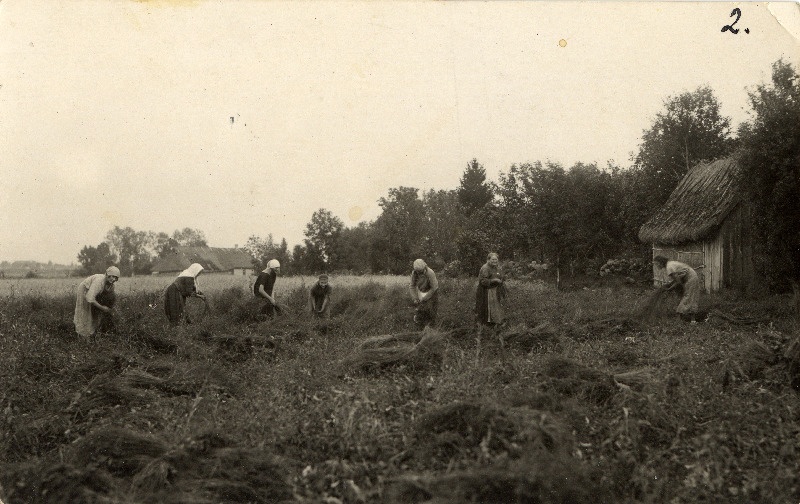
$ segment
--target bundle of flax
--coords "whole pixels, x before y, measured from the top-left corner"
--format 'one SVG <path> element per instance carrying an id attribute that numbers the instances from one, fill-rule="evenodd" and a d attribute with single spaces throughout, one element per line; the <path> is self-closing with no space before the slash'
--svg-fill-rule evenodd
<path id="1" fill-rule="evenodd" d="M 365 340 L 360 344 L 352 355 L 343 360 L 343 365 L 348 368 L 362 370 L 374 367 L 381 367 L 393 364 L 424 364 L 441 357 L 443 348 L 444 334 L 427 326 L 422 332 L 383 335 L 371 337 Z"/>
<path id="2" fill-rule="evenodd" d="M 640 307 L 636 314 L 640 320 L 651 320 L 657 316 L 665 296 L 668 291 L 662 287 L 659 287 L 648 296 L 642 307 Z"/>

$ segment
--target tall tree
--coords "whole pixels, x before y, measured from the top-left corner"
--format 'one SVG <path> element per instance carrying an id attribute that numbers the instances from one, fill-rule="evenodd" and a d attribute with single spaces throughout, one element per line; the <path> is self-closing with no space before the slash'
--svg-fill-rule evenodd
<path id="1" fill-rule="evenodd" d="M 321 208 L 312 214 L 311 220 L 307 225 L 304 233 L 305 237 L 305 244 L 308 255 L 315 256 L 315 269 L 322 271 L 328 270 L 336 265 L 339 255 L 339 241 L 344 225 L 342 221 L 328 210 Z"/>
<path id="2" fill-rule="evenodd" d="M 123 228 L 116 226 L 107 233 L 105 242 L 109 245 L 110 249 L 119 259 L 119 267 L 122 273 L 128 275 L 139 273 L 149 273 L 149 269 L 151 265 L 152 258 L 148 248 L 152 243 L 150 233 L 143 231 L 137 231 L 130 227 Z"/>
<path id="3" fill-rule="evenodd" d="M 409 187 L 390 188 L 387 198 L 381 197 L 378 202 L 382 209 L 382 213 L 375 222 L 373 233 L 372 250 L 373 271 L 384 271 L 394 273 L 402 273 L 408 271 L 414 258 L 421 256 L 424 250 L 424 209 L 423 204 L 418 195 L 418 189 Z"/>
<path id="4" fill-rule="evenodd" d="M 339 249 L 340 251 L 338 267 L 357 273 L 365 273 L 371 271 L 371 263 L 370 259 L 371 255 L 372 225 L 369 223 L 361 222 L 355 227 L 343 229 L 339 241 Z"/>
<path id="5" fill-rule="evenodd" d="M 204 232 L 198 229 L 194 229 L 186 227 L 181 230 L 176 230 L 173 232 L 172 239 L 176 241 L 179 245 L 186 246 L 207 246 L 207 241 Z"/>
<path id="6" fill-rule="evenodd" d="M 106 269 L 117 261 L 116 256 L 111 251 L 108 243 L 102 242 L 97 247 L 89 246 L 84 246 L 78 254 L 78 260 L 82 267 L 82 272 L 87 275 L 105 272 Z"/>
<path id="7" fill-rule="evenodd" d="M 659 205 L 664 202 L 672 190 L 692 166 L 703 160 L 710 160 L 726 155 L 732 151 L 733 145 L 730 135 L 731 119 L 721 114 L 719 103 L 710 87 L 705 86 L 667 99 L 664 104 L 664 111 L 657 114 L 651 127 L 643 132 L 642 141 L 635 159 L 635 166 L 645 172 L 652 182 L 657 194 L 650 195 L 659 198 Z"/>
<path id="8" fill-rule="evenodd" d="M 180 243 L 165 232 L 150 232 L 150 238 L 151 246 L 154 252 L 159 258 L 163 258 L 175 252 L 176 248 Z"/>
<path id="9" fill-rule="evenodd" d="M 460 184 L 457 190 L 458 201 L 468 217 L 477 211 L 483 208 L 492 201 L 494 195 L 492 186 L 487 182 L 485 168 L 474 158 L 468 164 L 460 180 Z"/>
<path id="10" fill-rule="evenodd" d="M 634 158 L 634 174 L 631 180 L 633 186 L 627 194 L 624 204 L 629 220 L 627 236 L 636 236 L 639 228 L 666 199 L 690 168 L 703 160 L 712 160 L 730 154 L 736 145 L 730 135 L 731 119 L 721 114 L 720 105 L 711 88 L 706 86 L 668 98 L 664 103 L 664 110 L 658 113 L 649 129 L 644 130 L 638 152 Z"/>
<path id="11" fill-rule="evenodd" d="M 800 313 L 800 201 L 800 76 L 790 63 L 779 60 L 772 65 L 771 83 L 761 83 L 748 93 L 751 106 L 752 120 L 740 126 L 739 135 L 743 146 L 741 160 L 750 199 L 753 203 L 755 228 L 759 231 L 764 254 L 768 257 L 770 266 L 765 272 L 773 285 L 784 285 L 791 284 L 794 289 L 798 312 Z"/>
<path id="12" fill-rule="evenodd" d="M 451 190 L 442 190 L 436 191 L 432 189 L 423 194 L 422 200 L 424 211 L 424 248 L 423 253 L 429 265 L 435 269 L 440 269 L 458 257 L 457 240 L 463 228 L 465 220 L 464 214 L 460 210 L 457 191 Z"/>
<path id="13" fill-rule="evenodd" d="M 265 268 L 268 261 L 274 258 L 277 254 L 278 249 L 274 242 L 273 235 L 270 233 L 265 240 L 255 235 L 250 236 L 243 247 L 250 255 L 253 259 L 253 265 L 259 271 Z"/>

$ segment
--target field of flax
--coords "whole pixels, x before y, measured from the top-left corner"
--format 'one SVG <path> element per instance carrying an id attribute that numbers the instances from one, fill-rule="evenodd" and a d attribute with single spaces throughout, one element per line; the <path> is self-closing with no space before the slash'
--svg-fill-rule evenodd
<path id="1" fill-rule="evenodd" d="M 437 328 L 416 333 L 404 279 L 333 279 L 332 319 L 323 326 L 304 312 L 310 280 L 279 278 L 277 289 L 286 314 L 273 320 L 261 320 L 247 282 L 215 285 L 205 276 L 210 308 L 197 323 L 169 330 L 158 300 L 165 279 L 145 277 L 151 288 L 121 279 L 117 313 L 108 331 L 88 341 L 75 335 L 71 323 L 74 298 L 69 285 L 13 292 L 0 302 L 0 498 L 8 504 L 46 502 L 163 503 L 270 502 L 385 503 L 796 502 L 800 499 L 800 382 L 793 343 L 798 333 L 787 298 L 741 299 L 728 295 L 707 299 L 711 319 L 701 324 L 683 323 L 670 314 L 678 299 L 669 297 L 647 320 L 634 316 L 652 291 L 644 287 L 602 286 L 561 292 L 544 283 L 509 284 L 508 324 L 499 331 L 477 330 L 473 322 L 474 280 L 443 280 Z"/>

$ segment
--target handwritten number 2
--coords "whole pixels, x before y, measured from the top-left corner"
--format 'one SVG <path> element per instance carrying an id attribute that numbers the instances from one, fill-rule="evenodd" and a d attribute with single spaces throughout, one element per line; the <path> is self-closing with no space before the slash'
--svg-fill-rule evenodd
<path id="1" fill-rule="evenodd" d="M 736 20 L 732 23 L 730 25 L 726 25 L 722 27 L 721 32 L 730 31 L 734 34 L 738 34 L 739 29 L 733 27 L 739 20 L 741 16 L 741 11 L 738 7 L 733 9 L 729 17 L 736 15 Z"/>

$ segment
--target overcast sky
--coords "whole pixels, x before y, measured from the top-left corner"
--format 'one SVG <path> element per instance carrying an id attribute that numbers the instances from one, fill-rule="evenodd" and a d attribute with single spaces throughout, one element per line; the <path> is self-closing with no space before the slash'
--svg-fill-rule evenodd
<path id="1" fill-rule="evenodd" d="M 455 189 L 469 159 L 478 158 L 492 180 L 512 164 L 551 159 L 568 166 L 577 161 L 629 165 L 629 158 L 666 97 L 709 84 L 735 125 L 749 118 L 746 89 L 770 78 L 770 64 L 781 57 L 797 66 L 800 59 L 798 4 L 485 2 L 185 2 L 29 1 L 4 0 L 0 10 L 0 260 L 27 259 L 71 263 L 84 245 L 98 245 L 114 225 L 169 233 L 184 226 L 203 229 L 211 246 L 243 245 L 250 235 L 285 237 L 291 246 L 302 242 L 304 228 L 316 208 L 327 208 L 350 226 L 379 216 L 378 199 L 392 187 Z M 742 12 L 737 35 L 721 30 L 738 4 Z"/>

